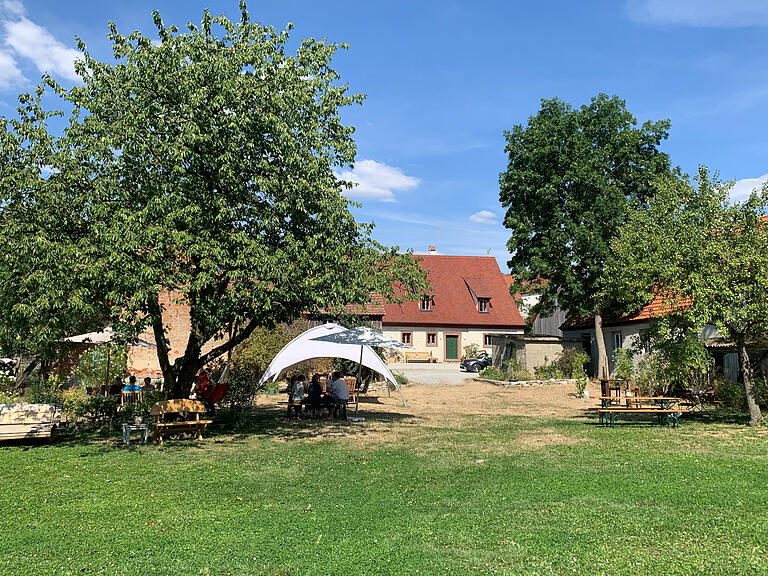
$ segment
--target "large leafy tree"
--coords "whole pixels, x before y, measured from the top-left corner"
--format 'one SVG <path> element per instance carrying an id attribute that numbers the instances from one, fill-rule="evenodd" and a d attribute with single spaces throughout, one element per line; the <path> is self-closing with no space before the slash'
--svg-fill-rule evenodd
<path id="1" fill-rule="evenodd" d="M 110 23 L 115 64 L 95 61 L 81 41 L 82 61 L 75 65 L 83 83 L 67 91 L 47 77 L 43 81 L 71 110 L 65 128 L 57 132 L 49 128 L 50 116 L 63 114 L 44 110 L 48 91 L 41 87 L 35 96 L 23 95 L 18 119 L 2 121 L 1 234 L 3 275 L 3 342 L 23 342 L 32 350 L 85 326 L 109 321 L 132 334 L 150 325 L 156 338 L 159 363 L 172 394 L 181 395 L 201 366 L 245 340 L 255 328 L 292 320 L 303 311 L 335 310 L 348 303 L 365 303 L 372 290 L 391 297 L 400 283 L 413 288 L 396 293 L 421 293 L 425 277 L 410 255 L 384 248 L 370 238 L 371 226 L 355 222 L 334 169 L 354 162 L 353 128 L 342 124 L 340 109 L 362 101 L 362 96 L 350 93 L 330 64 L 336 50 L 345 46 L 310 39 L 300 42 L 294 54 L 287 53 L 288 33 L 252 22 L 243 3 L 237 23 L 205 12 L 199 26 L 188 24 L 186 33 L 165 25 L 155 11 L 159 43 L 137 32 L 124 36 Z M 171 360 L 161 295 L 168 293 L 190 306 L 191 331 L 181 357 Z M 227 334 L 210 352 L 202 353 L 205 342 Z"/>
<path id="2" fill-rule="evenodd" d="M 556 305 L 568 310 L 572 317 L 594 317 L 598 353 L 598 376 L 607 378 L 608 366 L 602 328 L 602 318 L 608 304 L 599 297 L 599 286 L 604 277 L 610 242 L 633 209 L 645 203 L 653 190 L 650 184 L 656 176 L 670 173 L 669 157 L 658 150 L 660 143 L 667 138 L 668 121 L 646 122 L 640 127 L 621 99 L 600 94 L 588 104 L 576 109 L 559 99 L 543 100 L 540 111 L 529 119 L 526 126 L 520 125 L 505 133 L 507 142 L 508 167 L 500 176 L 500 201 L 507 210 L 504 223 L 512 232 L 507 246 L 512 256 L 508 263 L 516 283 L 511 292 L 539 288 L 542 296 L 534 311 L 551 312 Z"/>
<path id="3" fill-rule="evenodd" d="M 748 200 L 740 203 L 730 203 L 728 193 L 730 186 L 710 177 L 706 169 L 701 167 L 693 184 L 686 179 L 666 178 L 655 183 L 657 190 L 647 209 L 636 212 L 612 242 L 613 254 L 609 261 L 609 280 L 603 289 L 608 298 L 620 302 L 626 311 L 648 302 L 656 294 L 664 294 L 667 301 L 667 322 L 683 320 L 698 331 L 706 324 L 715 325 L 724 337 L 733 339 L 736 345 L 752 426 L 763 418 L 756 398 L 754 377 L 747 346 L 754 342 L 764 342 L 768 333 L 768 224 L 764 216 L 768 210 L 768 189 L 753 193 Z"/>

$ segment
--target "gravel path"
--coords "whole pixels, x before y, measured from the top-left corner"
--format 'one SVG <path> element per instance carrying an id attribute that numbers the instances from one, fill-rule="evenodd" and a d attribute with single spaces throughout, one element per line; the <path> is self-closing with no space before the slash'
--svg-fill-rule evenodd
<path id="1" fill-rule="evenodd" d="M 418 363 L 392 363 L 387 365 L 391 372 L 397 372 L 406 376 L 410 382 L 415 383 L 429 385 L 459 385 L 464 384 L 476 376 L 475 374 L 460 371 L 458 363 L 453 364 L 449 363 L 436 364 Z"/>

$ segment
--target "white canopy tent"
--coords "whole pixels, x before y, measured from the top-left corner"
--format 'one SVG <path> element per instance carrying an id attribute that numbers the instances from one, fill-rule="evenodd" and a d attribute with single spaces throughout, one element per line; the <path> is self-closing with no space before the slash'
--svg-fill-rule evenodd
<path id="1" fill-rule="evenodd" d="M 309 329 L 292 340 L 277 354 L 260 379 L 259 386 L 263 386 L 268 380 L 275 381 L 285 371 L 307 360 L 315 358 L 342 358 L 358 362 L 382 375 L 387 381 L 391 382 L 400 393 L 404 405 L 406 405 L 402 392 L 396 380 L 383 361 L 370 346 L 363 346 L 361 355 L 361 348 L 359 344 L 343 344 L 315 340 L 319 337 L 345 331 L 346 329 L 338 324 L 328 323 Z"/>

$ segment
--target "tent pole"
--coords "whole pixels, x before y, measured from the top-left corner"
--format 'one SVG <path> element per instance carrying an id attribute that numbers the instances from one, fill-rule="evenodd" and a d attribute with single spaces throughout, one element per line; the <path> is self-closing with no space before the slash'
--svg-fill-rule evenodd
<path id="1" fill-rule="evenodd" d="M 360 355 L 360 360 L 359 364 L 357 382 L 357 386 L 360 386 L 361 384 L 362 363 L 363 355 L 364 345 L 361 344 Z"/>
<path id="2" fill-rule="evenodd" d="M 109 381 L 110 361 L 111 351 L 111 347 L 108 343 L 107 348 L 107 359 L 106 364 L 105 383 L 106 387 L 109 387 Z"/>

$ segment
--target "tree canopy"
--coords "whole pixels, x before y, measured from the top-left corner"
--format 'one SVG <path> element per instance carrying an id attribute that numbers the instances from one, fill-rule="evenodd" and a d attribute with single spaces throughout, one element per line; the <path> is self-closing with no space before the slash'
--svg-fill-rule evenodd
<path id="1" fill-rule="evenodd" d="M 599 286 L 605 275 L 605 264 L 610 251 L 610 241 L 635 208 L 646 202 L 653 192 L 652 181 L 659 176 L 671 172 L 669 157 L 658 148 L 668 135 L 669 121 L 645 122 L 640 127 L 621 99 L 600 94 L 587 105 L 575 108 L 559 99 L 543 100 L 540 111 L 529 119 L 526 126 L 518 125 L 506 133 L 508 161 L 507 169 L 500 174 L 500 202 L 507 209 L 504 223 L 512 232 L 508 244 L 511 257 L 508 263 L 515 281 L 511 292 L 540 290 L 541 298 L 534 311 L 549 313 L 557 305 L 568 310 L 572 317 L 595 317 L 599 354 L 598 363 L 600 376 L 607 376 L 607 361 L 602 337 L 601 316 L 607 304 L 600 299 Z"/>
<path id="2" fill-rule="evenodd" d="M 371 225 L 356 223 L 334 168 L 354 162 L 353 128 L 342 123 L 341 108 L 362 102 L 363 96 L 351 93 L 331 64 L 335 51 L 346 46 L 307 38 L 289 55 L 289 32 L 254 23 L 243 3 L 239 22 L 204 12 L 200 25 L 188 24 L 186 33 L 164 23 L 154 11 L 159 43 L 136 31 L 127 36 L 108 25 L 116 63 L 99 62 L 78 42 L 83 58 L 75 67 L 83 83 L 67 91 L 47 76 L 35 95 L 20 95 L 19 118 L 1 120 L 2 155 L 0 211 L 2 344 L 39 351 L 44 344 L 90 325 L 111 322 L 133 334 L 149 324 L 155 333 L 159 363 L 173 394 L 180 394 L 201 366 L 244 340 L 257 327 L 289 321 L 304 311 L 340 309 L 345 303 L 366 303 L 372 290 L 392 298 L 399 283 L 413 288 L 404 294 L 421 293 L 426 279 L 412 256 L 379 245 L 371 237 Z M 191 330 L 183 355 L 172 363 L 159 295 L 169 292 L 190 306 Z M 43 108 L 50 88 L 70 110 L 64 130 L 57 133 L 49 127 L 49 119 L 64 112 Z M 200 352 L 204 343 L 225 333 L 231 336 L 205 355 Z"/>
<path id="3" fill-rule="evenodd" d="M 656 192 L 647 209 L 635 212 L 612 243 L 613 254 L 608 263 L 609 279 L 603 290 L 607 297 L 622 303 L 626 310 L 648 302 L 656 294 L 663 294 L 668 302 L 667 317 L 681 317 L 698 332 L 706 324 L 715 325 L 723 337 L 733 339 L 736 345 L 752 423 L 756 423 L 761 419 L 747 347 L 749 342 L 764 341 L 768 335 L 768 225 L 765 215 L 768 210 L 768 189 L 753 193 L 745 202 L 731 203 L 728 194 L 730 186 L 710 177 L 706 168 L 700 168 L 693 184 L 685 178 L 666 178 L 656 182 Z"/>

